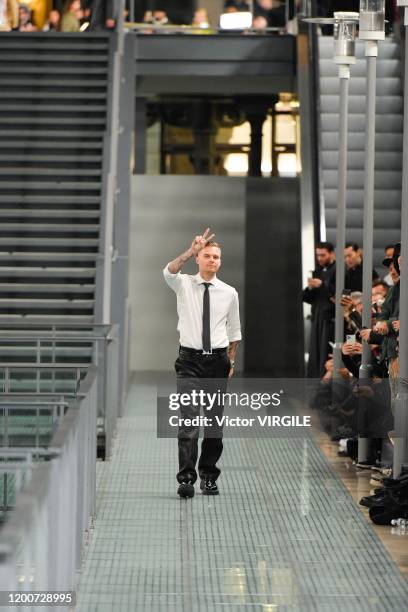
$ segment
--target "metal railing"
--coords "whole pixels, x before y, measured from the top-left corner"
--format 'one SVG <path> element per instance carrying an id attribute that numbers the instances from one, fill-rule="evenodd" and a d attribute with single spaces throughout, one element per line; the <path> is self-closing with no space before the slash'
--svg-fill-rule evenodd
<path id="1" fill-rule="evenodd" d="M 118 365 L 118 325 L 90 325 L 84 324 L 50 325 L 30 323 L 26 325 L 18 324 L 2 325 L 0 332 L 0 351 L 6 347 L 14 347 L 18 353 L 19 362 L 0 362 L 0 384 L 3 394 L 33 395 L 44 398 L 57 393 L 77 395 L 79 383 L 92 363 L 98 370 L 97 382 L 98 396 L 98 429 L 100 438 L 104 439 L 105 458 L 111 455 L 114 434 L 118 417 L 121 413 L 122 396 L 119 392 Z M 80 363 L 60 363 L 61 351 L 89 343 L 88 361 Z"/>
<path id="2" fill-rule="evenodd" d="M 96 454 L 97 384 L 97 369 L 91 365 L 80 387 L 80 397 L 68 400 L 68 408 L 45 452 L 49 460 L 30 464 L 31 476 L 17 496 L 15 506 L 0 531 L 0 590 L 32 591 L 37 590 L 75 590 L 76 576 L 81 567 L 84 544 L 88 537 L 95 513 Z M 16 449 L 9 449 L 6 453 L 13 454 Z M 26 464 L 21 470 L 28 469 Z"/>

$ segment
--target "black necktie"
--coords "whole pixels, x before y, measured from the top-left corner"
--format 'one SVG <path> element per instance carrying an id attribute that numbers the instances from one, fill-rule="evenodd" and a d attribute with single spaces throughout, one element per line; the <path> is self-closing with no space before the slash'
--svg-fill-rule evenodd
<path id="1" fill-rule="evenodd" d="M 205 289 L 203 299 L 203 328 L 202 335 L 203 351 L 209 352 L 211 349 L 210 324 L 210 302 L 209 289 L 210 283 L 204 282 Z"/>

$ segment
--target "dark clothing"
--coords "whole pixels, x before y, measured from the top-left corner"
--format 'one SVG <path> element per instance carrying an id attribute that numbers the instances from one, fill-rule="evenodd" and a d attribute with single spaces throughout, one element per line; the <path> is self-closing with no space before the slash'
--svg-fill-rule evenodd
<path id="1" fill-rule="evenodd" d="M 116 0 L 85 0 L 84 4 L 84 8 L 91 8 L 91 13 L 90 30 L 100 30 L 105 28 L 106 19 L 112 19 L 117 20 L 118 16 L 118 6 Z M 126 10 L 129 10 L 129 3 L 128 0 L 125 3 Z"/>
<path id="2" fill-rule="evenodd" d="M 388 334 L 384 338 L 382 344 L 382 349 L 381 358 L 388 361 L 394 359 L 398 356 L 397 345 L 398 347 L 398 336 L 399 332 L 395 331 L 392 326 L 393 321 L 399 320 L 400 283 L 399 280 L 394 286 L 390 288 L 388 292 L 377 319 L 379 321 L 386 321 L 388 325 Z M 372 334 L 370 336 L 371 339 Z"/>
<path id="3" fill-rule="evenodd" d="M 361 263 L 354 268 L 346 269 L 345 276 L 345 281 L 344 288 L 349 289 L 353 292 L 357 291 L 361 292 L 363 284 L 363 264 Z M 374 269 L 372 275 L 373 280 L 379 278 L 377 273 Z"/>
<path id="4" fill-rule="evenodd" d="M 227 350 L 207 355 L 193 354 L 180 348 L 180 352 L 175 364 L 175 368 L 177 375 L 177 393 L 189 393 L 193 390 L 203 389 L 206 393 L 225 393 L 230 369 L 230 363 Z M 198 471 L 200 478 L 210 478 L 215 481 L 220 474 L 220 470 L 216 465 L 222 453 L 223 448 L 222 433 L 222 426 L 217 428 L 215 417 L 223 414 L 224 406 L 216 402 L 211 410 L 204 409 L 204 415 L 213 420 L 211 429 L 204 428 L 204 435 L 201 446 L 201 453 L 198 464 Z M 177 475 L 178 483 L 187 478 L 194 483 L 197 478 L 196 465 L 198 454 L 198 445 L 199 427 L 193 426 L 187 426 L 183 424 L 179 427 L 178 440 L 179 471 Z M 190 405 L 180 407 L 180 418 L 193 418 L 200 415 L 200 406 Z M 207 379 L 216 379 L 214 382 Z"/>
<path id="5" fill-rule="evenodd" d="M 264 17 L 267 21 L 269 27 L 285 27 L 286 23 L 286 10 L 284 4 L 273 9 L 268 10 L 262 8 L 255 0 L 254 7 L 254 16 L 260 16 Z"/>
<path id="6" fill-rule="evenodd" d="M 324 365 L 328 357 L 330 350 L 329 341 L 333 341 L 334 337 L 334 325 L 335 307 L 330 298 L 334 298 L 335 294 L 335 262 L 324 268 L 318 268 L 314 271 L 313 277 L 322 279 L 322 285 L 317 289 L 312 289 L 306 288 L 303 292 L 303 301 L 312 305 L 312 320 L 309 353 L 309 357 L 307 375 L 311 378 L 317 378 L 323 376 L 325 370 Z"/>

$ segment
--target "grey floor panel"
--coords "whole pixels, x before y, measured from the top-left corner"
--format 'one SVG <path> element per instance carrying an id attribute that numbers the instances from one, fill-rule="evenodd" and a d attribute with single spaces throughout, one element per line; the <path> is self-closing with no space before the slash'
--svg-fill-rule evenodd
<path id="1" fill-rule="evenodd" d="M 131 611 L 156 612 L 258 611 L 343 612 L 406 612 L 408 597 L 408 586 L 368 522 L 362 515 L 340 480 L 331 468 L 312 436 L 305 439 L 227 439 L 221 461 L 220 497 L 202 497 L 196 483 L 196 496 L 191 500 L 179 500 L 176 494 L 177 449 L 176 440 L 156 439 L 155 386 L 139 383 L 132 387 L 125 416 L 120 420 L 112 460 L 97 465 L 97 519 L 77 593 L 77 612 Z"/>

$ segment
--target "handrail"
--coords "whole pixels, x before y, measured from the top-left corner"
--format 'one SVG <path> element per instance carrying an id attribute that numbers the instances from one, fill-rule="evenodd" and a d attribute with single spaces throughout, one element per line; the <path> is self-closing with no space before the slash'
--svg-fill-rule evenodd
<path id="1" fill-rule="evenodd" d="M 0 333 L 0 340 L 6 339 L 11 340 L 19 340 L 30 341 L 34 342 L 38 340 L 44 340 L 57 339 L 63 341 L 75 341 L 79 342 L 84 341 L 89 341 L 90 344 L 94 340 L 106 340 L 110 341 L 112 339 L 108 336 L 96 336 L 84 337 L 82 332 L 81 336 L 73 335 L 65 335 L 61 336 L 57 335 L 44 335 L 44 334 L 32 336 L 23 336 L 19 335 L 17 330 L 12 332 L 4 334 L 1 330 Z"/>
<path id="2" fill-rule="evenodd" d="M 51 324 L 35 322 L 29 322 L 26 321 L 22 322 L 0 322 L 0 333 L 5 330 L 9 329 L 18 330 L 27 328 L 28 329 L 44 329 L 53 331 L 74 330 L 77 328 L 82 331 L 88 329 L 88 330 L 97 329 L 106 329 L 108 332 L 111 327 L 111 324 L 97 324 L 77 323 Z"/>
<path id="3" fill-rule="evenodd" d="M 135 22 L 124 22 L 124 28 L 131 31 L 153 30 L 154 34 L 167 33 L 176 33 L 202 36 L 203 34 L 207 35 L 216 34 L 214 35 L 223 34 L 227 35 L 232 31 L 219 28 L 207 28 L 201 31 L 198 26 L 188 25 L 159 25 Z M 252 32 L 258 35 L 262 35 L 265 32 L 280 32 L 285 31 L 286 26 L 280 27 L 268 27 L 261 30 L 256 28 L 246 28 L 241 31 Z"/>
<path id="4" fill-rule="evenodd" d="M 116 198 L 117 180 L 118 146 L 120 126 L 120 96 L 122 73 L 122 61 L 124 49 L 124 22 L 125 0 L 118 0 L 115 47 L 112 64 L 112 83 L 110 104 L 109 109 L 110 113 L 109 164 L 107 175 L 104 226 L 101 231 L 104 258 L 103 271 L 102 300 L 102 319 L 104 324 L 109 324 L 111 320 L 112 263 L 115 255 L 114 240 L 114 213 Z"/>
<path id="5" fill-rule="evenodd" d="M 19 336 L 14 332 L 0 333 L 0 341 L 7 342 L 33 342 L 32 346 L 13 346 L 24 352 L 23 359 L 15 362 L 0 362 L 0 385 L 5 391 L 0 393 L 0 397 L 7 393 L 11 396 L 25 398 L 33 395 L 44 398 L 51 398 L 62 393 L 66 396 L 72 394 L 76 397 L 82 397 L 83 380 L 78 391 L 78 384 L 82 375 L 92 364 L 98 367 L 100 374 L 97 381 L 98 397 L 98 430 L 100 438 L 99 449 L 104 448 L 105 457 L 109 457 L 111 453 L 113 438 L 116 428 L 117 418 L 121 413 L 122 408 L 118 390 L 119 386 L 118 373 L 118 324 L 94 326 L 106 331 L 106 335 L 93 335 L 86 339 L 83 333 L 79 336 L 63 335 L 49 336 L 41 331 L 30 336 L 26 330 L 22 331 L 25 336 Z M 69 363 L 55 360 L 61 347 L 56 346 L 60 342 L 81 343 L 88 340 L 93 347 L 86 356 L 89 361 L 76 361 Z M 30 389 L 24 391 L 16 386 L 17 377 L 36 372 L 36 382 L 34 392 L 30 381 Z M 61 388 L 62 381 L 55 378 L 65 372 L 75 375 L 75 380 L 66 381 L 68 389 Z M 41 380 L 41 372 L 50 373 L 52 378 L 45 380 Z M 53 354 L 51 361 L 44 362 L 41 356 Z M 40 342 L 52 342 L 52 346 L 44 346 Z M 15 393 L 9 388 L 12 383 Z M 50 391 L 46 390 L 51 382 Z M 83 360 L 84 356 L 78 355 Z"/>
<path id="6" fill-rule="evenodd" d="M 42 590 L 74 590 L 77 572 L 80 568 L 84 537 L 95 510 L 96 423 L 96 391 L 97 369 L 91 365 L 81 390 L 87 395 L 81 400 L 70 403 L 69 408 L 53 437 L 46 451 L 54 456 L 50 461 L 37 463 L 33 466 L 31 478 L 18 495 L 15 507 L 0 530 L 0 566 L 1 588 L 9 590 L 37 589 Z M 59 554 L 62 548 L 65 555 Z"/>

